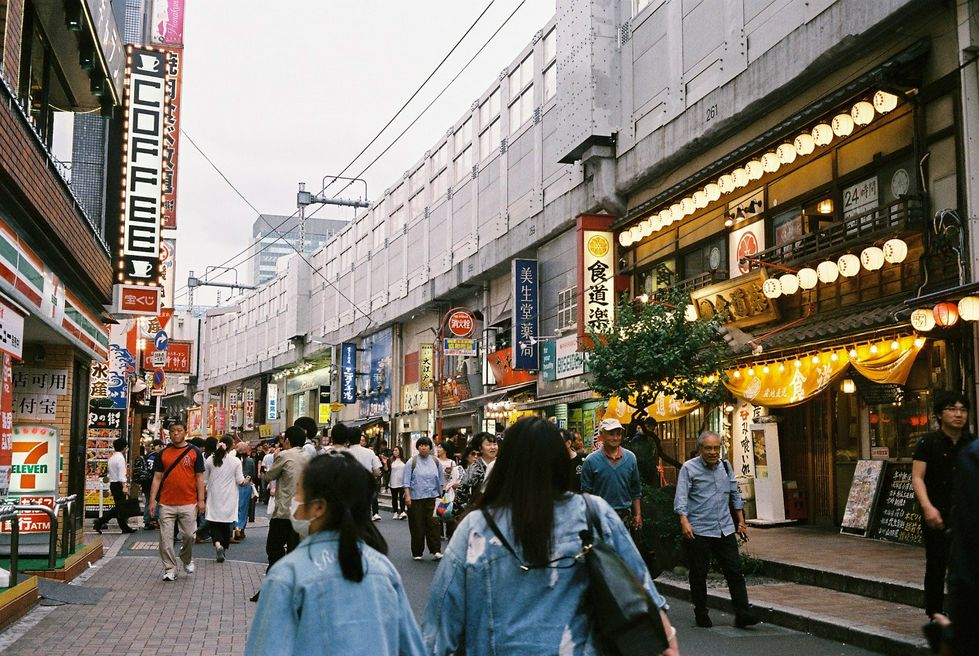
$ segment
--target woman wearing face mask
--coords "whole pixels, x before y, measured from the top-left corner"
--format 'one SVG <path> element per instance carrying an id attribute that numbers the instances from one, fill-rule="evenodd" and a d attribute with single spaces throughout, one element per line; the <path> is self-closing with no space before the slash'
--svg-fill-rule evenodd
<path id="1" fill-rule="evenodd" d="M 292 526 L 304 538 L 296 549 L 272 565 L 263 583 L 258 605 L 245 650 L 246 656 L 329 654 L 385 656 L 424 654 L 424 646 L 399 575 L 385 555 L 388 547 L 371 519 L 370 502 L 374 479 L 348 452 L 332 452 L 314 457 L 305 469 L 292 502 Z"/>

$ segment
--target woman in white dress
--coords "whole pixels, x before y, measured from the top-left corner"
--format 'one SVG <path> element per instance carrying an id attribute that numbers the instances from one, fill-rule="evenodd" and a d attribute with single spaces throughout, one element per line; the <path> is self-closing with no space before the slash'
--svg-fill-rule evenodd
<path id="1" fill-rule="evenodd" d="M 216 559 L 218 563 L 224 562 L 226 550 L 230 543 L 233 523 L 237 521 L 239 496 L 238 488 L 247 484 L 243 473 L 241 461 L 233 455 L 234 441 L 230 435 L 225 435 L 220 441 L 214 454 L 206 458 L 204 478 L 207 492 L 205 519 L 208 523 L 216 553 Z"/>

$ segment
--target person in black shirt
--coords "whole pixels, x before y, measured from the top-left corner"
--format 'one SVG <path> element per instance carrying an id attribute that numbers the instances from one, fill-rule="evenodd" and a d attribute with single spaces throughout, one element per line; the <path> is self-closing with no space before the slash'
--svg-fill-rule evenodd
<path id="1" fill-rule="evenodd" d="M 570 490 L 575 493 L 581 493 L 580 477 L 582 466 L 586 455 L 575 450 L 574 446 L 575 438 L 574 434 L 565 429 L 561 429 L 560 432 L 563 438 L 569 453 L 570 461 L 569 465 L 571 473 L 569 480 Z"/>
<path id="2" fill-rule="evenodd" d="M 974 439 L 967 431 L 968 410 L 967 399 L 960 393 L 940 391 L 934 394 L 934 412 L 939 422 L 939 430 L 927 433 L 918 440 L 913 457 L 912 474 L 912 484 L 921 508 L 924 521 L 923 538 L 926 555 L 926 569 L 924 582 L 926 615 L 933 617 L 937 614 L 944 614 L 944 591 L 948 557 L 947 522 L 952 505 L 952 489 L 957 459 L 961 448 Z"/>

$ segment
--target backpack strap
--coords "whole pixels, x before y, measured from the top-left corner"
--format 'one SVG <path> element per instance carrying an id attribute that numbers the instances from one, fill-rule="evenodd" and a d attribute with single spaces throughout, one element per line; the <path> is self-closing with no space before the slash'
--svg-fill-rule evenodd
<path id="1" fill-rule="evenodd" d="M 518 555 L 513 547 L 505 537 L 493 518 L 486 508 L 482 508 L 481 512 L 488 526 L 495 536 L 501 543 L 513 556 L 517 560 L 522 571 L 528 571 L 534 567 L 524 562 Z"/>
<path id="2" fill-rule="evenodd" d="M 155 499 L 158 503 L 163 489 L 163 484 L 169 475 L 186 454 L 186 449 L 193 449 L 192 445 L 188 444 L 184 449 L 164 472 L 159 485 Z M 159 456 L 162 461 L 162 451 Z M 166 447 L 169 448 L 176 448 L 171 446 Z"/>

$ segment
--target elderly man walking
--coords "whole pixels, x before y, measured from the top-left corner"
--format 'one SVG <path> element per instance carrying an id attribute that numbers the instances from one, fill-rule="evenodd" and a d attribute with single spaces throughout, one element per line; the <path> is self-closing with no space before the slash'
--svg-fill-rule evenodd
<path id="1" fill-rule="evenodd" d="M 708 614 L 706 577 L 710 556 L 716 558 L 726 579 L 735 611 L 735 625 L 741 629 L 759 622 L 749 603 L 745 581 L 741 568 L 736 535 L 747 541 L 748 537 L 743 511 L 744 504 L 731 468 L 721 457 L 721 438 L 715 432 L 703 432 L 697 441 L 699 455 L 684 463 L 679 474 L 673 510 L 679 518 L 689 564 L 689 582 L 697 627 L 709 628 L 713 625 Z"/>
<path id="2" fill-rule="evenodd" d="M 634 454 L 621 446 L 624 432 L 622 424 L 614 418 L 606 418 L 601 421 L 599 427 L 599 438 L 603 445 L 601 449 L 590 454 L 584 461 L 581 468 L 580 485 L 582 491 L 602 497 L 619 515 L 628 529 L 637 530 L 642 529 L 641 500 L 642 492 L 637 460 Z"/>

